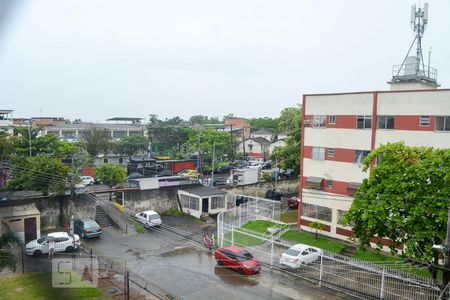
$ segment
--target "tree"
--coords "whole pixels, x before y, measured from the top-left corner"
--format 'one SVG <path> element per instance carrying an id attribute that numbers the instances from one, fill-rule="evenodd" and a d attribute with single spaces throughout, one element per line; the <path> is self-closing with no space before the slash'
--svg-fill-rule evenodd
<path id="1" fill-rule="evenodd" d="M 103 164 L 98 168 L 96 170 L 96 175 L 100 180 L 103 183 L 109 186 L 110 189 L 117 185 L 125 182 L 126 180 L 126 171 L 122 166 L 116 165 L 107 164 Z M 110 194 L 110 201 L 111 199 L 111 192 Z"/>
<path id="2" fill-rule="evenodd" d="M 22 157 L 14 159 L 12 165 L 10 166 L 11 178 L 6 187 L 11 190 L 28 190 L 39 191 L 46 195 L 47 195 L 51 192 L 55 192 L 61 195 L 64 191 L 66 186 L 66 179 L 69 178 L 69 168 L 61 163 L 60 159 L 56 158 L 50 158 L 44 155 L 39 155 L 35 156 L 22 158 Z"/>
<path id="3" fill-rule="evenodd" d="M 283 132 L 287 131 L 289 134 L 285 147 L 276 147 L 272 155 L 272 160 L 276 161 L 279 167 L 283 169 L 291 169 L 294 175 L 298 175 L 300 171 L 301 125 L 301 107 L 290 107 L 282 110 L 279 119 L 278 132 Z"/>
<path id="4" fill-rule="evenodd" d="M 149 120 L 148 131 L 148 135 L 151 142 L 152 148 L 157 152 L 164 154 L 173 154 L 181 151 L 182 146 L 188 138 L 189 133 L 190 129 L 186 128 L 186 122 L 178 117 L 170 118 L 172 119 L 161 120 L 155 115 L 151 115 Z"/>
<path id="5" fill-rule="evenodd" d="M 309 228 L 315 229 L 315 237 L 317 240 L 318 236 L 318 231 L 323 229 L 323 224 L 319 223 L 321 222 L 316 221 L 312 221 L 309 226 L 311 227 Z"/>
<path id="6" fill-rule="evenodd" d="M 140 151 L 143 151 L 147 149 L 148 145 L 148 141 L 147 139 L 140 136 L 134 135 L 133 136 L 125 137 L 121 139 L 113 145 L 113 151 L 118 154 L 126 155 L 126 156 L 130 157 L 134 155 Z"/>
<path id="7" fill-rule="evenodd" d="M 364 180 L 356 192 L 351 208 L 342 220 L 343 225 L 353 225 L 353 232 L 361 247 L 368 245 L 372 238 L 387 238 L 392 242 L 390 248 L 392 252 L 397 252 L 396 247 L 400 245 L 406 245 L 406 255 L 421 260 L 430 261 L 434 258 L 437 264 L 437 255 L 433 255 L 432 244 L 443 244 L 446 234 L 448 203 L 450 196 L 450 149 L 436 149 L 424 147 L 409 147 L 401 143 L 388 143 L 372 151 L 363 161 L 363 171 L 367 172 L 371 168 L 370 177 Z M 376 160 L 377 164 L 373 165 Z"/>
<path id="8" fill-rule="evenodd" d="M 19 245 L 21 242 L 20 240 L 15 233 L 11 232 L 8 232 L 0 236 L 0 271 L 1 271 L 5 268 L 7 268 L 14 272 L 15 272 L 16 268 L 16 259 L 13 253 L 12 252 L 12 246 L 15 244 Z"/>
<path id="9" fill-rule="evenodd" d="M 30 148 L 31 150 L 31 155 L 49 155 L 54 156 L 57 148 L 61 143 L 57 136 L 52 135 L 48 135 L 40 136 L 41 128 L 36 128 L 18 127 L 14 129 L 16 136 L 11 139 L 15 156 L 22 157 L 26 156 L 30 156 Z"/>
<path id="10" fill-rule="evenodd" d="M 253 118 L 249 119 L 249 122 L 253 131 L 264 128 L 265 129 L 271 129 L 276 132 L 278 128 L 279 119 L 277 118 L 261 117 L 263 118 Z"/>
<path id="11" fill-rule="evenodd" d="M 100 154 L 108 154 L 111 149 L 111 144 L 110 139 L 111 141 L 110 131 L 94 128 L 90 128 L 92 129 L 87 131 L 84 137 L 85 142 L 84 143 L 84 147 L 87 152 L 93 157 L 97 156 Z"/>
<path id="12" fill-rule="evenodd" d="M 13 152 L 13 145 L 12 145 L 10 136 L 5 132 L 4 131 L 0 131 L 0 162 L 7 161 L 10 159 Z"/>

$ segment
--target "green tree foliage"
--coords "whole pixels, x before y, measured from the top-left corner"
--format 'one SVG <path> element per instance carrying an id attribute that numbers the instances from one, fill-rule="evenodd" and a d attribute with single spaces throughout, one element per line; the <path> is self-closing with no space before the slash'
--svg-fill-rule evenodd
<path id="1" fill-rule="evenodd" d="M 285 147 L 280 147 L 275 149 L 272 155 L 272 160 L 276 161 L 279 167 L 283 169 L 291 169 L 294 175 L 298 175 L 300 172 L 300 157 L 301 135 L 301 107 L 290 107 L 282 110 L 279 119 L 278 128 L 278 132 L 288 132 L 288 137 Z"/>
<path id="2" fill-rule="evenodd" d="M 261 117 L 263 118 L 252 118 L 248 120 L 250 124 L 253 131 L 264 128 L 267 129 L 271 129 L 275 132 L 277 132 L 278 128 L 279 119 L 277 118 Z"/>
<path id="3" fill-rule="evenodd" d="M 148 135 L 153 149 L 160 154 L 168 155 L 167 154 L 173 155 L 177 153 L 182 151 L 182 146 L 188 138 L 189 133 L 190 129 L 186 128 L 186 122 L 178 117 L 170 118 L 172 119 L 161 120 L 155 115 L 151 115 L 149 120 L 148 131 Z"/>
<path id="4" fill-rule="evenodd" d="M 111 138 L 110 131 L 95 128 L 91 128 L 93 129 L 87 131 L 85 135 L 83 136 L 84 142 L 83 146 L 86 151 L 93 157 L 97 156 L 100 154 L 108 154 L 110 151 L 112 146 L 111 142 Z"/>
<path id="5" fill-rule="evenodd" d="M 68 178 L 69 174 L 69 168 L 61 163 L 60 159 L 56 158 L 51 158 L 44 155 L 36 155 L 38 156 L 26 157 L 19 157 L 13 160 L 11 168 L 10 167 L 12 177 L 6 187 L 11 190 L 28 190 L 39 191 L 46 195 L 47 195 L 51 192 L 55 192 L 60 194 L 64 192 L 66 183 L 65 178 Z"/>
<path id="6" fill-rule="evenodd" d="M 99 178 L 102 183 L 108 185 L 111 189 L 115 186 L 125 182 L 126 180 L 126 171 L 122 166 L 109 164 L 103 164 L 98 168 L 97 168 L 95 173 L 96 173 L 97 178 Z"/>
<path id="7" fill-rule="evenodd" d="M 14 151 L 15 156 L 19 157 L 28 156 L 30 155 L 30 142 L 31 144 L 31 155 L 45 155 L 56 156 L 56 152 L 58 147 L 61 143 L 57 136 L 51 135 L 40 136 L 41 128 L 36 128 L 18 127 L 14 129 L 16 136 L 11 139 L 12 144 Z"/>
<path id="8" fill-rule="evenodd" d="M 13 146 L 11 141 L 11 137 L 5 132 L 4 131 L 0 131 L 0 162 L 7 161 L 10 159 L 13 152 Z"/>
<path id="9" fill-rule="evenodd" d="M 200 150 L 200 154 L 203 159 L 212 158 L 213 148 L 213 144 L 215 149 L 215 158 L 221 157 L 228 153 L 231 147 L 231 143 L 230 134 L 226 132 L 221 131 L 217 131 L 213 129 L 204 129 L 200 130 L 191 130 L 189 133 L 189 137 L 185 145 L 187 152 L 192 154 L 197 152 L 197 148 Z"/>
<path id="10" fill-rule="evenodd" d="M 194 115 L 189 118 L 189 123 L 192 125 L 199 124 L 203 125 L 208 124 L 220 124 L 223 122 L 217 117 L 211 117 L 200 115 Z"/>
<path id="11" fill-rule="evenodd" d="M 113 147 L 113 151 L 118 154 L 126 155 L 126 156 L 130 157 L 138 153 L 139 151 L 143 151 L 147 150 L 149 141 L 144 137 L 140 136 L 134 135 L 133 136 L 125 137 L 114 143 Z"/>
<path id="12" fill-rule="evenodd" d="M 395 252 L 398 245 L 406 245 L 406 255 L 422 260 L 432 260 L 432 244 L 443 244 L 446 235 L 447 217 L 450 194 L 450 150 L 446 150 L 420 147 L 408 147 L 401 143 L 388 143 L 372 151 L 363 162 L 363 170 L 367 172 L 372 162 L 377 161 L 371 170 L 370 177 L 364 180 L 355 194 L 355 198 L 350 209 L 343 219 L 343 224 L 353 224 L 353 231 L 361 246 L 368 245 L 372 237 L 383 237 L 392 240 L 391 250 Z"/>
<path id="13" fill-rule="evenodd" d="M 15 233 L 11 232 L 9 232 L 0 236 L 0 271 L 1 271 L 5 268 L 7 268 L 14 272 L 16 269 L 16 259 L 13 253 L 12 252 L 12 248 L 11 246 L 15 244 L 19 245 L 21 242 L 20 240 Z"/>

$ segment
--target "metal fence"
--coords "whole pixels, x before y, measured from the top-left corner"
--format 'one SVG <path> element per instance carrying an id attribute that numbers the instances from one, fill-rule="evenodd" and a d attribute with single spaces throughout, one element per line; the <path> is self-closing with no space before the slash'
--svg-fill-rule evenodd
<path id="1" fill-rule="evenodd" d="M 364 299 L 439 299 L 449 295 L 442 295 L 440 287 L 431 280 L 426 278 L 391 268 L 387 265 L 379 265 L 324 251 L 315 262 L 297 268 L 289 268 L 279 263 L 280 255 L 294 244 L 280 238 L 289 228 L 288 224 L 278 221 L 280 214 L 284 211 L 280 202 L 261 198 L 244 196 L 248 201 L 218 215 L 217 242 L 219 246 L 236 245 L 245 247 L 259 259 L 262 263 L 303 280 L 307 280 L 322 286 L 343 292 L 354 297 Z M 266 233 L 259 233 L 246 229 L 244 225 L 256 220 L 270 221 L 274 224 Z M 237 200 L 241 199 L 242 195 L 234 195 Z"/>
<path id="2" fill-rule="evenodd" d="M 92 250 L 83 245 L 74 251 L 70 252 L 59 252 L 64 250 L 54 248 L 56 250 L 51 260 L 47 253 L 33 256 L 27 255 L 23 246 L 19 247 L 15 249 L 16 263 L 17 268 L 15 273 L 52 273 L 52 277 L 55 270 L 54 262 L 62 260 L 76 265 L 80 261 L 88 268 L 81 274 L 89 279 L 96 278 L 99 285 L 108 286 L 107 296 L 116 299 L 157 299 L 170 300 L 179 298 L 172 295 L 152 282 L 144 279 L 128 270 L 126 261 L 118 261 L 116 257 L 100 256 L 96 255 Z"/>

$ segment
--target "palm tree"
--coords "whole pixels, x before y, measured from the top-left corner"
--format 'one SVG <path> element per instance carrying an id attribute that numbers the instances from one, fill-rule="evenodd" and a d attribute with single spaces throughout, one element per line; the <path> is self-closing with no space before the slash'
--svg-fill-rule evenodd
<path id="1" fill-rule="evenodd" d="M 309 226 L 313 229 L 315 229 L 315 237 L 317 240 L 318 236 L 318 230 L 322 230 L 323 228 L 323 224 L 321 224 L 321 223 L 317 221 L 312 221 L 314 222 L 311 222 Z"/>
<path id="2" fill-rule="evenodd" d="M 12 250 L 12 246 L 15 244 L 20 245 L 21 241 L 16 234 L 12 232 L 7 233 L 0 236 L 0 271 L 1 271 L 5 268 L 9 268 L 10 270 L 15 271 L 16 269 L 16 260 L 14 254 L 10 251 Z"/>

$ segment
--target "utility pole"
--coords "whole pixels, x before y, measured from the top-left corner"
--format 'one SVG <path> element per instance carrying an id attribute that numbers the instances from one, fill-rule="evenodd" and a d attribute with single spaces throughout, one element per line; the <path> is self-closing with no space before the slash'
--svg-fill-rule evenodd
<path id="1" fill-rule="evenodd" d="M 231 123 L 230 133 L 231 151 L 231 162 L 230 173 L 232 186 L 234 189 L 234 169 L 233 171 L 234 163 L 234 151 L 233 146 L 234 148 L 233 137 L 233 126 Z"/>
<path id="2" fill-rule="evenodd" d="M 213 142 L 213 148 L 212 163 L 212 167 L 211 176 L 212 180 L 211 183 L 213 187 L 214 185 L 214 168 L 215 152 L 215 142 Z"/>
<path id="3" fill-rule="evenodd" d="M 142 146 L 142 175 L 144 179 L 145 176 L 145 172 L 144 155 L 144 151 L 145 153 L 144 148 L 144 124 L 141 125 L 141 130 Z"/>
<path id="4" fill-rule="evenodd" d="M 28 123 L 28 132 L 29 148 L 29 154 L 30 158 L 32 156 L 31 141 L 31 126 L 30 122 L 32 122 L 32 121 L 31 117 Z"/>
<path id="5" fill-rule="evenodd" d="M 244 160 L 246 160 L 246 156 L 245 141 L 245 129 L 246 128 L 242 127 L 242 134 L 243 150 L 243 154 Z"/>

